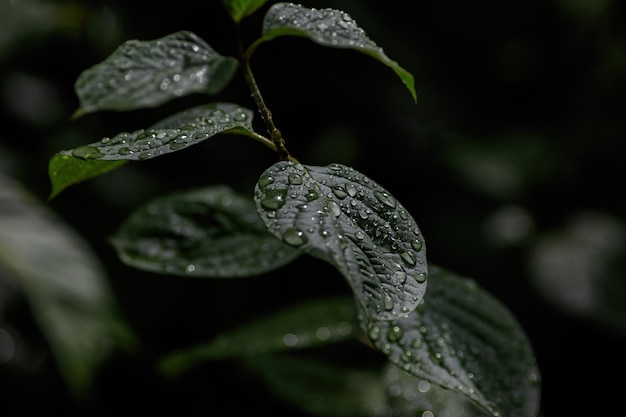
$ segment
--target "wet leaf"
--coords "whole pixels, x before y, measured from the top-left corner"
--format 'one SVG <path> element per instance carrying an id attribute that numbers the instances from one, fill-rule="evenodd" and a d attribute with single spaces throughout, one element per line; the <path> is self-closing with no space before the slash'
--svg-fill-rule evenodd
<path id="1" fill-rule="evenodd" d="M 278 268 L 294 260 L 301 252 L 283 243 L 268 233 L 257 212 L 253 201 L 235 194 L 229 187 L 215 186 L 172 194 L 151 200 L 136 210 L 124 221 L 111 241 L 121 260 L 132 267 L 158 273 L 199 277 L 211 277 L 224 278 L 253 276 Z"/>
<path id="2" fill-rule="evenodd" d="M 258 9 L 265 4 L 267 0 L 221 0 L 224 7 L 235 22 L 240 22 L 244 18 L 254 13 Z"/>
<path id="3" fill-rule="evenodd" d="M 431 265 L 428 293 L 419 307 L 405 317 L 392 321 L 368 321 L 366 314 L 361 314 L 361 326 L 368 334 L 372 343 L 388 357 L 391 362 L 410 374 L 463 395 L 492 415 L 528 417 L 536 417 L 539 405 L 540 376 L 532 348 L 523 330 L 509 310 L 472 280 Z"/>
<path id="4" fill-rule="evenodd" d="M 352 49 L 372 57 L 392 69 L 405 85 L 415 101 L 417 99 L 413 76 L 399 65 L 396 61 L 390 59 L 380 47 L 366 35 L 365 31 L 359 27 L 353 18 L 343 11 L 328 8 L 320 9 L 308 8 L 292 3 L 276 3 L 270 7 L 265 16 L 262 29 L 263 40 L 268 41 L 280 36 L 295 36 L 304 37 L 321 45 L 329 47 Z"/>
<path id="5" fill-rule="evenodd" d="M 149 107 L 155 107 L 173 99 L 194 93 L 217 94 L 230 83 L 237 67 L 236 59 L 220 55 L 198 36 L 188 31 L 180 31 L 155 40 L 148 41 L 130 40 L 124 43 L 104 61 L 82 72 L 76 80 L 75 88 L 80 104 L 74 116 L 78 117 L 88 113 L 105 110 L 123 111 Z"/>
<path id="6" fill-rule="evenodd" d="M 349 297 L 325 297 L 327 298 L 305 301 L 248 323 L 219 335 L 207 343 L 176 352 L 164 358 L 159 365 L 166 374 L 178 374 L 203 361 L 247 357 L 289 351 L 334 343 L 351 338 L 358 327 L 353 300 Z"/>
<path id="7" fill-rule="evenodd" d="M 221 133 L 235 133 L 245 135 L 254 135 L 252 125 L 253 111 L 231 103 L 210 103 L 181 111 L 157 123 L 147 130 L 141 129 L 131 133 L 123 132 L 111 138 L 106 137 L 97 142 L 82 146 L 74 149 L 61 151 L 52 157 L 49 166 L 49 173 L 52 184 L 51 199 L 69 186 L 103 174 L 122 165 L 123 161 L 136 160 L 145 160 L 182 150 Z"/>
<path id="8" fill-rule="evenodd" d="M 258 377 L 280 398 L 310 416 L 329 417 L 380 417 L 389 415 L 389 409 L 378 369 L 355 368 L 336 364 L 319 358 L 295 356 L 273 356 L 253 357 L 246 360 L 246 364 L 257 373 Z"/>
<path id="9" fill-rule="evenodd" d="M 0 268 L 7 274 L 0 274 L 0 279 L 10 275 L 23 290 L 39 328 L 49 344 L 55 361 L 71 392 L 78 396 L 88 394 L 94 378 L 101 366 L 116 349 L 132 347 L 135 341 L 132 333 L 120 313 L 103 267 L 97 258 L 89 249 L 89 244 L 44 205 L 19 186 L 0 174 Z"/>
<path id="10" fill-rule="evenodd" d="M 431 384 L 428 380 L 419 378 L 402 370 L 398 366 L 388 363 L 383 369 L 383 380 L 386 390 L 389 407 L 392 411 L 392 415 L 400 417 L 405 416 L 451 416 L 474 417 L 494 417 L 491 413 L 475 404 L 466 396 L 456 391 L 447 389 L 435 384 Z"/>
<path id="11" fill-rule="evenodd" d="M 389 192 L 366 176 L 351 168 L 338 164 L 333 164 L 326 167 L 306 166 L 285 161 L 275 164 L 262 174 L 255 187 L 255 199 L 259 212 L 269 231 L 282 241 L 335 266 L 349 282 L 357 300 L 370 318 L 380 320 L 392 320 L 410 312 L 418 305 L 424 295 L 427 275 L 426 248 L 418 227 L 413 218 Z"/>

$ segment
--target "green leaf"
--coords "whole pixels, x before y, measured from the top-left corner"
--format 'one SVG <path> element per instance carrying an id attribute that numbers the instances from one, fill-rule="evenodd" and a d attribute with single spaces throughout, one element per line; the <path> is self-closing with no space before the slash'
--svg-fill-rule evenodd
<path id="1" fill-rule="evenodd" d="M 334 343 L 352 338 L 358 325 L 353 301 L 348 297 L 329 297 L 331 298 L 316 299 L 300 303 L 243 325 L 228 332 L 219 335 L 207 343 L 173 353 L 160 360 L 160 367 L 164 372 L 171 375 L 180 373 L 203 361 L 247 357 L 289 351 Z"/>
<path id="2" fill-rule="evenodd" d="M 78 117 L 88 113 L 105 110 L 123 111 L 149 107 L 155 107 L 173 99 L 194 93 L 217 94 L 225 88 L 231 80 L 238 65 L 235 58 L 221 56 L 199 37 L 189 31 L 180 31 L 155 40 L 148 41 L 130 40 L 124 43 L 104 61 L 82 72 L 76 80 L 75 89 L 78 96 L 80 105 L 74 116 Z"/>
<path id="3" fill-rule="evenodd" d="M 282 161 L 275 164 L 262 174 L 255 187 L 255 198 L 257 208 L 269 231 L 281 240 L 309 254 L 332 264 L 343 274 L 351 286 L 358 302 L 372 319 L 383 320 L 392 320 L 404 315 L 415 309 L 425 294 L 427 273 L 426 249 L 418 227 L 413 218 L 389 192 L 366 176 L 351 168 L 338 164 L 332 164 L 327 167 L 306 166 L 288 161 Z"/>
<path id="4" fill-rule="evenodd" d="M 240 22 L 243 18 L 248 16 L 254 13 L 258 9 L 265 4 L 267 0 L 222 0 L 222 4 L 226 10 L 235 22 Z"/>
<path id="5" fill-rule="evenodd" d="M 390 415 L 383 384 L 378 369 L 366 369 L 334 364 L 327 360 L 312 357 L 271 355 L 267 356 L 250 358 L 244 363 L 256 372 L 259 378 L 280 398 L 310 416 L 327 417 L 378 417 Z"/>
<path id="6" fill-rule="evenodd" d="M 122 224 L 116 234 L 110 240 L 123 262 L 133 267 L 158 273 L 199 277 L 213 277 L 224 278 L 253 276 L 276 269 L 294 260 L 301 252 L 283 243 L 268 233 L 257 212 L 253 201 L 235 194 L 229 187 L 217 186 L 176 193 L 149 201 L 131 214 Z"/>
<path id="7" fill-rule="evenodd" d="M 10 276 L 21 286 L 27 298 L 34 317 L 51 350 L 58 367 L 73 394 L 80 397 L 89 393 L 94 377 L 108 357 L 118 348 L 131 348 L 135 342 L 134 336 L 123 318 L 114 298 L 114 294 L 108 283 L 104 268 L 84 240 L 43 204 L 37 201 L 30 193 L 0 174 L 0 269 L 7 273 L 0 275 L 0 280 Z"/>
<path id="8" fill-rule="evenodd" d="M 54 154 L 51 159 L 48 167 L 51 184 L 51 191 L 48 200 L 51 200 L 60 194 L 65 189 L 70 186 L 106 173 L 126 163 L 128 161 L 102 161 L 90 159 L 83 160 L 62 154 Z"/>
<path id="9" fill-rule="evenodd" d="M 49 166 L 49 173 L 52 185 L 51 199 L 69 186 L 103 174 L 122 165 L 127 160 L 145 160 L 188 148 L 220 133 L 236 133 L 255 137 L 252 126 L 253 111 L 231 103 L 210 103 L 181 111 L 157 123 L 147 130 L 141 129 L 131 133 L 123 132 L 111 138 L 106 137 L 99 141 L 70 150 L 61 151 L 52 157 Z"/>
<path id="10" fill-rule="evenodd" d="M 293 3 L 276 3 L 270 7 L 265 16 L 262 29 L 262 40 L 268 41 L 280 36 L 297 36 L 307 38 L 321 45 L 329 47 L 352 49 L 374 58 L 392 69 L 406 86 L 415 101 L 417 100 L 413 76 L 385 54 L 382 48 L 372 41 L 350 16 L 342 11 L 328 8 L 320 9 L 307 8 Z"/>
<path id="11" fill-rule="evenodd" d="M 530 417 L 536 417 L 539 404 L 540 376 L 532 348 L 522 328 L 508 309 L 469 278 L 460 277 L 448 271 L 431 265 L 428 296 L 423 299 L 423 304 L 405 317 L 392 321 L 369 321 L 364 313 L 361 317 L 361 325 L 377 348 L 387 355 L 389 361 L 411 374 L 430 382 L 464 395 L 492 415 Z"/>
<path id="12" fill-rule="evenodd" d="M 383 371 L 383 381 L 388 402 L 393 416 L 453 416 L 457 415 L 467 417 L 494 417 L 490 412 L 480 407 L 466 396 L 456 391 L 447 389 L 435 384 L 431 384 L 428 380 L 417 377 L 388 362 Z"/>

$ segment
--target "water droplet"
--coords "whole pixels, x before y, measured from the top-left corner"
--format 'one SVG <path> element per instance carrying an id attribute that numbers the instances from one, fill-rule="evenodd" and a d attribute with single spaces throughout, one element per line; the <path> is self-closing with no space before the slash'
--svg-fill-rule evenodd
<path id="1" fill-rule="evenodd" d="M 288 180 L 291 185 L 299 185 L 303 183 L 303 181 L 301 175 L 293 173 L 292 173 L 288 175 Z"/>
<path id="2" fill-rule="evenodd" d="M 316 189 L 309 189 L 305 195 L 305 197 L 307 200 L 308 201 L 312 201 L 317 199 L 318 197 L 319 199 L 319 194 Z"/>
<path id="3" fill-rule="evenodd" d="M 73 150 L 72 151 L 72 156 L 86 160 L 91 159 L 99 159 L 105 156 L 104 154 L 100 152 L 98 147 L 92 146 L 82 146 Z"/>
<path id="4" fill-rule="evenodd" d="M 401 253 L 400 254 L 401 259 L 402 258 L 405 263 L 411 266 L 415 266 L 416 264 L 416 256 L 413 252 L 409 251 L 405 251 Z"/>
<path id="5" fill-rule="evenodd" d="M 265 197 L 261 200 L 261 204 L 265 209 L 272 210 L 276 210 L 282 207 L 286 202 L 285 198 L 288 190 L 282 189 L 272 189 L 265 192 Z"/>
<path id="6" fill-rule="evenodd" d="M 390 342 L 395 342 L 399 341 L 402 337 L 403 335 L 403 331 L 399 326 L 395 325 L 394 325 L 389 328 L 387 335 L 387 337 Z"/>
<path id="7" fill-rule="evenodd" d="M 193 264 L 188 264 L 185 270 L 188 273 L 193 273 L 196 269 L 195 265 Z"/>
<path id="8" fill-rule="evenodd" d="M 141 160 L 149 159 L 152 155 L 152 153 L 150 152 L 143 152 L 138 155 L 138 159 Z"/>
<path id="9" fill-rule="evenodd" d="M 422 272 L 418 274 L 417 273 L 416 279 L 419 283 L 423 283 L 424 282 L 427 280 L 427 274 L 426 272 Z"/>
<path id="10" fill-rule="evenodd" d="M 377 191 L 378 192 L 374 192 L 375 197 L 382 203 L 386 205 L 391 208 L 395 208 L 396 206 L 396 201 L 392 196 L 385 192 L 381 192 Z"/>
<path id="11" fill-rule="evenodd" d="M 299 246 L 307 242 L 307 238 L 302 231 L 298 230 L 294 228 L 290 228 L 283 233 L 283 240 L 288 244 L 292 246 Z"/>
<path id="12" fill-rule="evenodd" d="M 391 297 L 387 295 L 384 299 L 383 302 L 385 311 L 386 310 L 392 310 L 394 305 Z"/>
<path id="13" fill-rule="evenodd" d="M 370 339 L 373 341 L 379 340 L 380 336 L 380 328 L 376 326 L 375 326 L 370 329 L 368 334 Z"/>
<path id="14" fill-rule="evenodd" d="M 283 336 L 283 342 L 286 346 L 291 347 L 295 347 L 298 343 L 298 336 L 292 333 L 288 333 Z"/>
<path id="15" fill-rule="evenodd" d="M 332 190 L 333 193 L 337 198 L 342 199 L 346 198 L 348 194 L 347 193 L 343 188 L 339 187 L 333 187 Z"/>
<path id="16" fill-rule="evenodd" d="M 118 152 L 119 154 L 125 156 L 123 155 L 128 155 L 133 153 L 133 152 L 130 148 L 126 147 L 121 147 Z"/>
<path id="17" fill-rule="evenodd" d="M 274 178 L 270 175 L 268 174 L 264 174 L 259 178 L 258 183 L 261 189 L 263 189 L 274 182 Z"/>

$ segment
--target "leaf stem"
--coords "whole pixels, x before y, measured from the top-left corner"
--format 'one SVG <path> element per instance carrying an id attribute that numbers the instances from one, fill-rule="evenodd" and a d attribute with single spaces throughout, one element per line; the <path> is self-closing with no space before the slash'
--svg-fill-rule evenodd
<path id="1" fill-rule="evenodd" d="M 237 22 L 238 40 L 238 53 L 241 72 L 251 92 L 252 97 L 266 126 L 267 131 L 279 155 L 279 160 L 295 160 L 288 151 L 281 133 L 274 123 L 271 112 L 264 101 L 250 66 L 250 60 L 251 52 L 256 49 L 256 45 L 250 49 L 245 53 L 241 41 L 240 26 Z"/>

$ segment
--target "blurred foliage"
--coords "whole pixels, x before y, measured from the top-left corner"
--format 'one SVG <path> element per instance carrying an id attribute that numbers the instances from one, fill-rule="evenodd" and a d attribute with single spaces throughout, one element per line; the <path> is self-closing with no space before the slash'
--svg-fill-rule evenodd
<path id="1" fill-rule="evenodd" d="M 604 381 L 605 366 L 579 366 L 581 358 L 607 357 L 615 374 L 626 371 L 625 297 L 623 247 L 626 200 L 619 181 L 625 176 L 626 126 L 621 105 L 626 79 L 626 3 L 617 0 L 501 1 L 417 1 L 408 14 L 405 1 L 337 0 L 309 2 L 305 5 L 343 9 L 416 78 L 417 106 L 391 73 L 362 56 L 321 48 L 302 39 L 281 39 L 257 51 L 253 64 L 260 87 L 293 154 L 307 164 L 345 163 L 369 174 L 391 191 L 415 217 L 428 243 L 430 261 L 475 278 L 513 311 L 533 342 L 543 377 L 542 415 L 583 415 L 586 411 L 562 386 L 576 381 Z M 205 163 L 209 152 L 219 152 L 226 164 L 235 157 L 245 170 L 228 170 L 230 187 L 249 194 L 258 174 L 274 161 L 272 152 L 257 152 L 259 144 L 228 137 L 209 147 L 144 163 L 130 164 L 67 192 L 47 207 L 85 239 L 103 266 L 114 293 L 143 347 L 140 355 L 118 353 L 97 376 L 92 400 L 78 404 L 71 398 L 52 357 L 52 348 L 37 324 L 35 310 L 4 264 L 0 268 L 0 387 L 4 407 L 23 415 L 53 410 L 69 415 L 106 415 L 124 408 L 127 412 L 174 409 L 191 414 L 236 408 L 244 412 L 270 407 L 297 413 L 290 404 L 275 401 L 265 385 L 246 369 L 212 367 L 209 379 L 202 369 L 173 381 L 163 379 L 153 369 L 155 359 L 177 348 L 197 342 L 286 303 L 313 295 L 344 293 L 348 289 L 333 269 L 312 260 L 300 259 L 282 272 L 245 280 L 249 291 L 235 300 L 221 295 L 234 293 L 242 282 L 190 281 L 138 272 L 122 265 L 106 242 L 129 211 L 150 198 L 171 191 L 223 182 L 225 165 Z M 42 202 L 50 192 L 46 162 L 54 153 L 121 132 L 146 127 L 177 110 L 201 103 L 197 97 L 189 97 L 158 108 L 118 114 L 104 113 L 69 122 L 78 104 L 73 88 L 77 74 L 108 56 L 125 39 L 155 39 L 178 30 L 190 30 L 207 40 L 219 53 L 233 55 L 232 25 L 218 2 L 159 2 L 87 1 L 0 0 L 0 170 Z M 618 406 L 624 383 L 585 384 L 584 391 L 599 416 Z M 234 83 L 219 98 L 254 107 L 247 91 Z M 327 354 L 351 362 L 359 360 L 339 346 Z M 236 302 L 247 307 L 226 318 L 220 313 Z M 260 20 L 252 15 L 243 21 L 256 33 Z"/>

